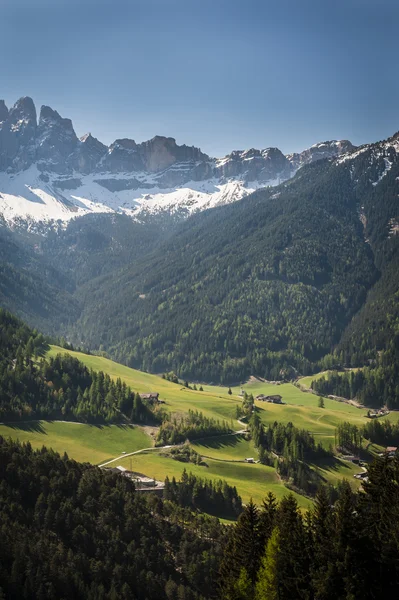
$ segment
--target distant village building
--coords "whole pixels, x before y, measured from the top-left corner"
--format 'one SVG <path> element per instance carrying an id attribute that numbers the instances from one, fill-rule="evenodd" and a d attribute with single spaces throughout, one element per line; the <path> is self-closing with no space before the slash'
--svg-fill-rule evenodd
<path id="1" fill-rule="evenodd" d="M 386 453 L 387 453 L 389 457 L 394 457 L 397 451 L 397 447 L 389 446 L 386 449 Z"/>
<path id="2" fill-rule="evenodd" d="M 265 395 L 261 394 L 257 396 L 256 395 L 256 400 L 260 401 L 273 403 L 278 404 L 282 404 L 282 396 L 280 395 Z"/>
<path id="3" fill-rule="evenodd" d="M 245 462 L 249 463 L 253 463 L 255 462 L 254 458 L 250 457 L 251 458 L 247 458 L 246 457 Z"/>
<path id="4" fill-rule="evenodd" d="M 367 417 L 373 419 L 384 416 L 388 414 L 389 414 L 389 410 L 382 408 L 382 409 L 371 411 L 370 409 L 367 414 Z"/>

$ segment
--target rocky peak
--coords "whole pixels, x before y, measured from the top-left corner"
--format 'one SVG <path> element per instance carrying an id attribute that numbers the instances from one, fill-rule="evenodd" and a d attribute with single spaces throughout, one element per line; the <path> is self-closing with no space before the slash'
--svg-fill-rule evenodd
<path id="1" fill-rule="evenodd" d="M 202 153 L 200 149 L 184 145 L 180 146 L 176 144 L 176 140 L 172 137 L 157 136 L 139 145 L 139 150 L 142 156 L 145 167 L 149 172 L 158 172 L 163 170 L 178 162 L 197 161 L 210 160 L 206 154 Z"/>
<path id="2" fill-rule="evenodd" d="M 73 168 L 83 173 L 88 173 L 93 172 L 100 161 L 106 154 L 109 149 L 90 133 L 88 133 L 80 138 L 77 148 L 71 160 Z"/>
<path id="3" fill-rule="evenodd" d="M 9 112 L 4 100 L 0 100 L 0 123 L 1 123 L 7 120 Z"/>
<path id="4" fill-rule="evenodd" d="M 100 156 L 106 153 L 108 149 L 106 145 L 101 142 L 90 133 L 88 133 L 80 138 L 81 146 L 85 148 L 95 152 Z"/>
<path id="5" fill-rule="evenodd" d="M 43 105 L 41 108 L 39 122 L 39 129 L 41 133 L 45 131 L 51 130 L 55 130 L 62 131 L 64 135 L 69 136 L 74 139 L 75 142 L 77 142 L 77 138 L 71 120 L 67 118 L 62 118 L 57 111 L 53 110 L 51 107 Z"/>
<path id="6" fill-rule="evenodd" d="M 268 148 L 261 150 L 252 148 L 244 151 L 237 150 L 221 159 L 216 160 L 216 173 L 220 176 L 227 178 L 240 177 L 245 181 L 252 181 L 256 180 L 266 183 L 281 179 L 286 179 L 290 176 L 291 170 L 291 165 L 287 159 L 278 148 Z"/>
<path id="7" fill-rule="evenodd" d="M 126 138 L 122 138 L 124 139 L 118 139 L 109 146 L 111 152 L 115 149 L 132 150 L 136 150 L 137 146 L 136 142 L 132 139 Z"/>
<path id="8" fill-rule="evenodd" d="M 144 167 L 141 156 L 139 155 L 136 142 L 134 140 L 127 138 L 118 139 L 109 146 L 108 151 L 99 164 L 99 169 L 116 173 L 119 172 L 124 172 L 128 173 L 136 171 L 143 171 Z"/>
<path id="9" fill-rule="evenodd" d="M 73 128 L 72 121 L 67 118 L 62 118 L 57 111 L 48 106 L 42 106 L 41 109 L 38 129 L 37 134 L 37 159 L 40 161 L 46 161 L 46 169 L 62 173 L 68 170 L 65 163 L 65 159 L 75 150 L 78 144 L 78 139 Z"/>
<path id="10" fill-rule="evenodd" d="M 307 164 L 326 158 L 334 158 L 349 152 L 353 152 L 356 148 L 349 140 L 332 140 L 319 143 L 314 145 L 300 153 L 295 153 L 287 155 L 287 158 L 291 163 L 294 169 L 297 169 Z"/>
<path id="11" fill-rule="evenodd" d="M 36 109 L 32 99 L 29 97 L 22 97 L 16 102 L 9 112 L 8 118 L 10 122 L 12 127 L 16 130 L 24 127 L 28 125 L 36 128 L 37 120 Z"/>
<path id="12" fill-rule="evenodd" d="M 0 170 L 10 169 L 15 170 L 19 170 L 27 168 L 34 161 L 35 155 L 34 143 L 37 125 L 36 110 L 32 99 L 28 97 L 23 97 L 18 100 L 8 113 L 4 103 L 3 104 L 2 112 L 6 117 L 2 124 L 0 135 Z"/>

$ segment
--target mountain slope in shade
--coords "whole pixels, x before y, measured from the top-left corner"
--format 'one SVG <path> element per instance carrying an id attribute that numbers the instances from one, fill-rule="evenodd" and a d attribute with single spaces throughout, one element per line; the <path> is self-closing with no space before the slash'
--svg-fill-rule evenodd
<path id="1" fill-rule="evenodd" d="M 310 162 L 340 155 L 355 148 L 347 141 L 318 144 L 300 154 L 284 156 L 278 148 L 254 149 L 233 152 L 223 158 L 211 158 L 195 146 L 178 145 L 173 137 L 158 136 L 139 144 L 129 138 L 117 139 L 108 148 L 89 133 L 78 139 L 70 119 L 64 118 L 50 107 L 42 105 L 38 122 L 33 101 L 27 97 L 19 99 L 10 111 L 0 100 L 0 214 L 8 225 L 35 228 L 67 222 L 71 219 L 90 213 L 124 212 L 138 220 L 144 220 L 155 215 L 173 215 L 180 218 L 199 211 L 239 200 L 261 187 L 274 186 L 292 177 L 298 168 Z"/>

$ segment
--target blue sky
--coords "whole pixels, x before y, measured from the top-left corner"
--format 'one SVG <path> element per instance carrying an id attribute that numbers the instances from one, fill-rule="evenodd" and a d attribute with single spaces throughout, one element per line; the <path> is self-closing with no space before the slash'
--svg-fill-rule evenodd
<path id="1" fill-rule="evenodd" d="M 77 135 L 90 131 L 107 144 L 119 137 L 130 137 L 139 142 L 159 134 L 175 137 L 177 142 L 199 146 L 210 155 L 221 156 L 235 149 L 276 146 L 285 152 L 298 151 L 318 141 L 346 137 L 356 144 L 383 139 L 399 129 L 398 27 L 399 17 L 399 0 L 48 0 L 0 0 L 1 28 L 0 95 L 10 106 L 21 95 L 32 96 L 37 106 L 48 104 L 73 121 Z"/>

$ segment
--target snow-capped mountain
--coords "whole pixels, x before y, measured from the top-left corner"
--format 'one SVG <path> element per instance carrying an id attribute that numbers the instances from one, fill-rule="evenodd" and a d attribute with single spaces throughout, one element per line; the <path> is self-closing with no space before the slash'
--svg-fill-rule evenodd
<path id="1" fill-rule="evenodd" d="M 178 146 L 174 138 L 159 136 L 138 145 L 133 139 L 117 139 L 108 148 L 89 133 L 78 139 L 70 119 L 63 118 L 50 107 L 42 105 L 38 122 L 34 103 L 30 97 L 20 98 L 10 110 L 0 100 L 0 215 L 9 224 L 66 223 L 71 219 L 91 212 L 124 212 L 139 220 L 151 215 L 163 213 L 185 216 L 197 211 L 238 200 L 261 187 L 273 186 L 290 178 L 303 165 L 322 158 L 338 156 L 356 150 L 349 141 L 329 142 L 315 145 L 301 153 L 284 156 L 277 147 L 258 150 L 234 151 L 223 158 L 211 158 L 196 147 Z"/>

